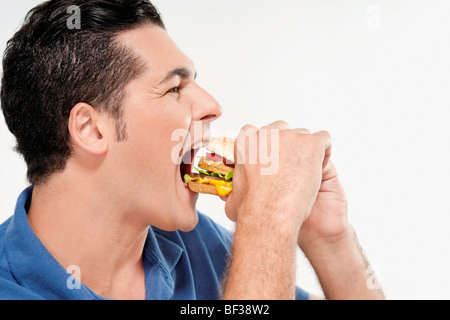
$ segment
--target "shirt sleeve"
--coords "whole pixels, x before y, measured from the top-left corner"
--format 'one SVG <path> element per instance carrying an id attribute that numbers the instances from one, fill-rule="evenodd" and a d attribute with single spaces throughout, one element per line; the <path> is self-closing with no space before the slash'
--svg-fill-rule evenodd
<path id="1" fill-rule="evenodd" d="M 309 300 L 310 294 L 299 287 L 296 287 L 296 296 L 295 294 L 296 300 Z"/>

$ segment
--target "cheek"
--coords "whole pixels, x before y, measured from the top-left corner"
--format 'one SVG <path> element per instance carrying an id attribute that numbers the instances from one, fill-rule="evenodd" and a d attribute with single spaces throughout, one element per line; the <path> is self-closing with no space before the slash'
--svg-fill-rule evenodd
<path id="1" fill-rule="evenodd" d="M 139 172 L 145 170 L 154 177 L 160 177 L 169 176 L 178 162 L 174 155 L 178 155 L 182 148 L 191 122 L 190 113 L 178 107 L 179 112 L 169 112 L 169 110 L 175 110 L 175 107 L 164 106 L 158 109 L 155 107 L 142 110 L 133 114 L 127 114 L 127 128 L 128 138 L 125 144 L 129 145 L 124 152 L 123 156 L 133 163 L 133 167 Z"/>
<path id="2" fill-rule="evenodd" d="M 177 130 L 189 128 L 191 117 L 190 112 L 178 106 L 171 106 L 165 105 L 160 107 L 153 106 L 128 115 L 127 122 L 129 138 L 138 142 L 145 146 L 153 146 L 158 150 L 163 150 L 172 142 L 174 134 Z"/>

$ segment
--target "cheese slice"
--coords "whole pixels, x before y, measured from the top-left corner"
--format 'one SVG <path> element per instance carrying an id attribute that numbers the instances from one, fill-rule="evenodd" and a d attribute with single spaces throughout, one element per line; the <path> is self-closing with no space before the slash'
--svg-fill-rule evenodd
<path id="1" fill-rule="evenodd" d="M 232 183 L 230 182 L 219 180 L 204 178 L 198 178 L 198 182 L 202 184 L 207 184 L 214 185 L 220 197 L 221 196 L 228 196 L 232 191 Z"/>

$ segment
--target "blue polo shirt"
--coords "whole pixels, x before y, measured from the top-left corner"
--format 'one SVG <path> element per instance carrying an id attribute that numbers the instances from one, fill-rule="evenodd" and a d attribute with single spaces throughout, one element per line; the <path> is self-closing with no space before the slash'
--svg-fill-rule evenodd
<path id="1" fill-rule="evenodd" d="M 192 232 L 166 232 L 154 227 L 150 227 L 144 248 L 144 259 L 146 294 L 146 298 L 160 300 L 170 299 L 179 300 L 183 299 L 190 300 L 198 299 L 203 300 L 212 300 L 220 298 L 220 282 L 225 269 L 232 239 L 231 233 L 215 223 L 208 217 L 199 213 L 199 223 Z M 81 282 L 77 281 L 70 272 L 60 265 L 45 247 L 33 231 L 28 222 L 27 215 L 32 193 L 32 186 L 21 192 L 17 202 L 14 215 L 0 226 L 0 299 L 60 299 L 93 300 L 105 298 L 97 294 Z M 298 287 L 296 293 L 298 299 L 308 299 L 309 295 Z M 84 278 L 81 270 L 81 280 Z"/>

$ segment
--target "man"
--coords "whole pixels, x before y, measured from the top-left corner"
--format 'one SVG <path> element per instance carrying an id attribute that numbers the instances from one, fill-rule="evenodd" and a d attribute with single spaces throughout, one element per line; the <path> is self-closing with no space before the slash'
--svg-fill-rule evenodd
<path id="1" fill-rule="evenodd" d="M 26 160 L 30 185 L 19 197 L 14 215 L 0 227 L 0 298 L 13 299 L 268 299 L 315 298 L 295 286 L 295 251 L 299 245 L 315 269 L 327 299 L 382 298 L 381 291 L 367 287 L 368 268 L 347 218 L 347 203 L 335 169 L 329 160 L 331 147 L 330 136 L 325 132 L 311 133 L 305 129 L 292 129 L 280 120 L 260 129 L 249 125 L 243 128 L 237 140 L 236 154 L 244 158 L 249 156 L 245 141 L 250 133 L 259 143 L 268 131 L 277 130 L 279 153 L 279 170 L 274 175 L 261 175 L 262 161 L 237 163 L 231 195 L 226 199 L 226 214 L 237 224 L 234 236 L 194 209 L 198 195 L 186 188 L 181 178 L 181 160 L 172 162 L 173 153 L 181 159 L 186 151 L 209 139 L 208 132 L 210 123 L 220 117 L 222 110 L 219 104 L 195 82 L 196 72 L 193 63 L 175 44 L 166 32 L 158 11 L 146 0 L 81 1 L 54 0 L 41 4 L 29 13 L 24 25 L 9 42 L 4 58 L 1 94 L 2 108 L 8 127 L 17 139 L 17 149 Z M 81 17 L 79 28 L 68 23 L 73 8 Z M 173 140 L 173 134 L 177 129 L 187 133 L 182 142 Z"/>

